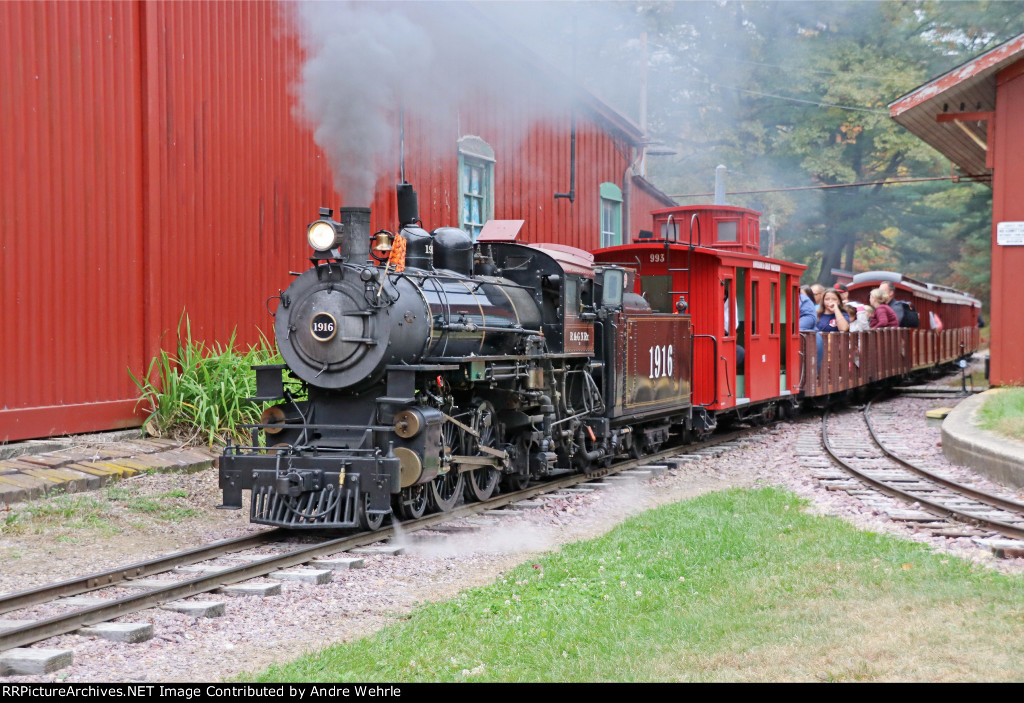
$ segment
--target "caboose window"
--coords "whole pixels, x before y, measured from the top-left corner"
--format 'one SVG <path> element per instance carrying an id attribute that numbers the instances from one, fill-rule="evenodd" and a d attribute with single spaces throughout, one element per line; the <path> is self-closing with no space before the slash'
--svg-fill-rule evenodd
<path id="1" fill-rule="evenodd" d="M 459 140 L 459 161 L 460 227 L 469 233 L 475 240 L 486 222 L 493 218 L 494 204 L 494 151 L 484 140 L 474 136 L 466 136 Z"/>
<path id="2" fill-rule="evenodd" d="M 622 244 L 622 192 L 615 184 L 608 182 L 600 184 L 600 222 L 601 226 L 600 237 L 600 247 L 615 246 Z"/>
<path id="3" fill-rule="evenodd" d="M 737 242 L 737 221 L 721 221 L 716 224 L 717 230 L 717 240 L 720 242 Z"/>

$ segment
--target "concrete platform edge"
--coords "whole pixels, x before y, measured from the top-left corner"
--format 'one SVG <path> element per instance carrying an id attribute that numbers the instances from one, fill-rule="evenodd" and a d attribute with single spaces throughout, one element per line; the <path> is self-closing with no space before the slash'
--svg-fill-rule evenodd
<path id="1" fill-rule="evenodd" d="M 943 453 L 948 460 L 956 464 L 969 467 L 999 483 L 1017 488 L 1024 487 L 1024 443 L 1007 439 L 978 427 L 975 423 L 978 410 L 988 397 L 1000 390 L 995 389 L 964 399 L 942 422 L 942 443 Z"/>

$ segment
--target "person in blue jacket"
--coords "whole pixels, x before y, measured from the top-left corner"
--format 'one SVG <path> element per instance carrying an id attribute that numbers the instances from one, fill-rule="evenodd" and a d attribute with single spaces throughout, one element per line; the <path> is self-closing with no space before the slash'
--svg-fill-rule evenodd
<path id="1" fill-rule="evenodd" d="M 799 331 L 810 331 L 815 329 L 817 321 L 817 313 L 815 304 L 811 296 L 812 292 L 809 286 L 805 286 L 800 289 L 799 326 Z"/>

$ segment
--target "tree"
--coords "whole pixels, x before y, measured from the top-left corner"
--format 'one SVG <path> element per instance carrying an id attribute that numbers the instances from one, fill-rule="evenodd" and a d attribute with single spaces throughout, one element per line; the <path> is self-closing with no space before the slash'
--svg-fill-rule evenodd
<path id="1" fill-rule="evenodd" d="M 932 1 L 899 3 L 786 3 L 760 2 L 659 4 L 642 7 L 651 35 L 657 37 L 658 53 L 652 54 L 651 97 L 652 126 L 680 152 L 673 161 L 653 166 L 654 177 L 668 193 L 709 192 L 711 174 L 717 162 L 729 164 L 731 189 L 749 190 L 812 185 L 837 186 L 911 176 L 941 176 L 948 173 L 948 162 L 891 120 L 886 104 L 934 76 L 1024 30 L 1024 3 L 953 3 Z M 974 185 L 837 187 L 814 191 L 769 193 L 732 198 L 731 202 L 775 214 L 784 256 L 816 266 L 812 273 L 819 282 L 831 283 L 831 268 L 855 268 L 859 255 L 870 255 L 872 263 L 906 271 L 923 270 L 958 276 L 976 286 L 980 243 L 990 208 Z M 975 262 L 967 268 L 953 266 L 963 248 Z M 943 245 L 951 237 L 958 245 Z"/>

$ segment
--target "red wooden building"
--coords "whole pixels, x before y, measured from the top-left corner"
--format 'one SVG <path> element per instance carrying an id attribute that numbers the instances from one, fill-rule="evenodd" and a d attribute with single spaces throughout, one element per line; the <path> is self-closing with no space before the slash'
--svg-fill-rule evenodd
<path id="1" fill-rule="evenodd" d="M 344 194 L 334 193 L 329 169 L 308 128 L 295 122 L 292 86 L 302 63 L 301 48 L 279 5 L 272 2 L 142 2 L 0 2 L 0 72 L 5 78 L 0 119 L 0 308 L 6 340 L 0 352 L 0 441 L 138 425 L 137 392 L 127 370 L 143 371 L 160 347 L 172 348 L 180 317 L 188 314 L 194 338 L 225 342 L 235 330 L 241 344 L 251 343 L 272 323 L 264 304 L 306 261 L 305 225 L 317 217 L 317 206 L 342 204 Z M 526 238 L 592 248 L 628 240 L 649 221 L 649 212 L 672 201 L 631 172 L 644 144 L 640 129 L 605 105 L 527 57 L 524 67 L 535 90 L 459 105 L 457 122 L 439 125 L 424 118 L 431 105 L 405 107 L 405 176 L 418 189 L 425 226 L 457 225 L 472 229 L 488 218 L 525 220 Z M 373 226 L 394 226 L 394 186 L 400 174 L 397 120 L 394 158 L 378 167 Z M 544 121 L 533 120 L 531 104 L 558 90 L 577 93 L 572 109 L 548 110 Z M 553 196 L 570 188 L 572 123 L 576 117 L 575 202 Z M 425 138 L 436 129 L 444 129 L 445 141 Z"/>
<path id="2" fill-rule="evenodd" d="M 1020 35 L 990 51 L 938 77 L 890 104 L 891 117 L 946 156 L 966 175 L 991 179 L 993 191 L 991 322 L 991 356 L 990 381 L 995 385 L 1024 383 L 1024 355 L 1020 348 L 1020 340 L 1024 339 L 1024 317 L 1020 313 L 1019 291 L 1013 287 L 1013 281 L 1024 269 L 1024 133 L 1018 127 L 1024 119 L 1024 35 Z"/>

